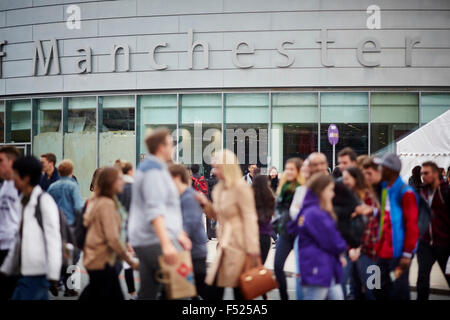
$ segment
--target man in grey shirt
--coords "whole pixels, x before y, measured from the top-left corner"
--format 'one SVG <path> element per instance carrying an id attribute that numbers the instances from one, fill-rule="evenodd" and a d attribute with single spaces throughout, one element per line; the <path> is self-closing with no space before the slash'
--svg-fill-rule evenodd
<path id="1" fill-rule="evenodd" d="M 173 265 L 177 263 L 177 253 L 179 249 L 191 250 L 192 243 L 183 230 L 183 226 L 179 194 L 168 171 L 166 162 L 171 161 L 173 150 L 173 142 L 168 128 L 157 128 L 145 140 L 150 155 L 139 167 L 135 175 L 135 181 L 132 188 L 132 196 L 128 226 L 128 235 L 130 243 L 139 258 L 140 264 L 139 270 L 141 279 L 141 284 L 138 296 L 140 300 L 156 300 L 161 290 L 161 285 L 155 278 L 156 273 L 160 268 L 158 262 L 158 257 L 163 254 L 166 264 Z"/>

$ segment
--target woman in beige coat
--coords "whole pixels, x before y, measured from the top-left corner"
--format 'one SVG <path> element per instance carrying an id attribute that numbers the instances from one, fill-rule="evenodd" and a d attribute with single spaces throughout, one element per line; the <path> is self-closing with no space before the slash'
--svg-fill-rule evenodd
<path id="1" fill-rule="evenodd" d="M 250 259 L 251 265 L 256 265 L 260 256 L 259 235 L 254 198 L 252 189 L 242 178 L 242 173 L 235 154 L 225 149 L 216 156 L 213 164 L 219 182 L 212 191 L 212 203 L 202 194 L 198 194 L 198 199 L 208 217 L 219 222 L 218 237 L 217 257 L 209 271 L 205 281 L 209 286 L 208 299 L 215 300 L 222 300 L 225 286 L 234 288 L 235 300 L 243 300 L 242 295 L 239 289 L 239 277 L 243 272 L 246 259 Z"/>

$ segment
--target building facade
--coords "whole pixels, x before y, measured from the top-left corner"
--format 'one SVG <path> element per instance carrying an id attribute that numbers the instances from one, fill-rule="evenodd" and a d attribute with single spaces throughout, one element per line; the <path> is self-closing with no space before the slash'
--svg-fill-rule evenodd
<path id="1" fill-rule="evenodd" d="M 225 146 L 241 154 L 242 167 L 255 162 L 264 168 L 274 165 L 281 170 L 287 158 L 294 156 L 304 157 L 315 150 L 325 152 L 331 164 L 332 148 L 327 139 L 327 127 L 333 123 L 338 126 L 340 138 L 335 150 L 351 145 L 359 154 L 377 154 L 395 150 L 395 141 L 413 131 L 450 108 L 450 0 L 341 0 L 272 1 L 266 0 L 154 0 L 81 1 L 61 0 L 2 0 L 0 6 L 0 144 L 14 144 L 28 154 L 56 153 L 58 160 L 69 158 L 75 162 L 75 173 L 86 197 L 93 172 L 97 166 L 110 165 L 118 158 L 138 163 L 145 155 L 144 136 L 148 128 L 166 126 L 173 131 L 177 145 L 176 160 L 186 163 L 199 163 L 208 174 L 211 153 Z"/>

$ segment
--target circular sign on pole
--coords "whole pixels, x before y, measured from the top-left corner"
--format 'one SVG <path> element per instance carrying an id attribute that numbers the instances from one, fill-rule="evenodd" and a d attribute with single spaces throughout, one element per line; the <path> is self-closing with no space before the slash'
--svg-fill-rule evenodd
<path id="1" fill-rule="evenodd" d="M 339 132 L 337 126 L 334 124 L 330 124 L 328 128 L 328 140 L 331 145 L 335 145 L 338 143 L 339 139 Z"/>

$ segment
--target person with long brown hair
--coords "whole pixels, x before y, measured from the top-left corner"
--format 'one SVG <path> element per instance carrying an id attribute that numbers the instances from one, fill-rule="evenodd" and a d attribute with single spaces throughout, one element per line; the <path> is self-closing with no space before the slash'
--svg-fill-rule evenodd
<path id="1" fill-rule="evenodd" d="M 334 196 L 334 183 L 333 178 L 329 175 L 321 173 L 317 173 L 311 177 L 307 184 L 308 189 L 303 202 L 302 208 L 296 219 L 288 224 L 288 228 L 290 233 L 298 235 L 299 239 L 298 244 L 298 261 L 301 272 L 301 279 L 302 295 L 304 300 L 344 300 L 343 289 L 340 284 L 343 271 L 343 266 L 346 262 L 344 256 L 347 245 L 337 228 L 337 217 L 333 209 L 332 200 Z"/>
<path id="2" fill-rule="evenodd" d="M 369 274 L 367 274 L 367 267 L 375 263 L 376 257 L 376 252 L 375 248 L 376 242 L 376 230 L 378 230 L 378 221 L 373 213 L 379 210 L 379 205 L 375 194 L 371 186 L 366 179 L 362 170 L 357 167 L 350 167 L 343 171 L 343 182 L 349 189 L 355 193 L 362 202 L 362 204 L 356 207 L 354 215 L 361 214 L 367 216 L 367 221 L 361 246 L 357 248 L 351 248 L 348 253 L 352 263 L 354 263 L 351 277 L 352 291 L 356 300 L 366 299 L 369 300 L 374 300 L 375 298 L 372 291 L 366 285 Z"/>
<path id="3" fill-rule="evenodd" d="M 286 277 L 284 271 L 284 265 L 287 258 L 292 249 L 293 249 L 295 237 L 288 234 L 286 226 L 291 219 L 290 212 L 291 203 L 292 203 L 297 186 L 298 187 L 304 183 L 301 171 L 303 160 L 299 158 L 291 158 L 286 161 L 282 178 L 279 184 L 277 192 L 278 196 L 276 206 L 276 218 L 278 222 L 276 225 L 277 231 L 279 235 L 276 246 L 274 265 L 275 274 L 279 284 L 280 300 L 288 300 Z"/>
<path id="4" fill-rule="evenodd" d="M 234 296 L 236 300 L 242 300 L 243 296 L 239 289 L 239 279 L 248 258 L 253 265 L 258 264 L 260 257 L 258 223 L 253 190 L 242 177 L 242 173 L 236 156 L 232 151 L 225 149 L 217 154 L 213 163 L 219 183 L 213 189 L 212 204 L 203 193 L 197 193 L 197 198 L 208 217 L 218 221 L 219 225 L 218 232 L 218 238 L 217 257 L 212 266 L 208 271 L 205 282 L 209 285 L 208 299 L 222 301 L 225 287 L 234 288 Z"/>
<path id="5" fill-rule="evenodd" d="M 139 264 L 136 260 L 131 259 L 121 241 L 121 229 L 122 221 L 114 198 L 116 194 L 122 191 L 124 183 L 118 169 L 111 167 L 104 167 L 98 174 L 95 184 L 95 195 L 90 199 L 83 218 L 84 224 L 87 228 L 86 238 L 83 250 L 83 264 L 88 271 L 90 282 L 87 288 L 85 293 L 84 291 L 81 298 L 96 299 L 106 299 L 123 300 L 123 295 L 117 273 L 114 267 L 119 258 L 127 262 L 133 269 L 137 269 Z"/>

